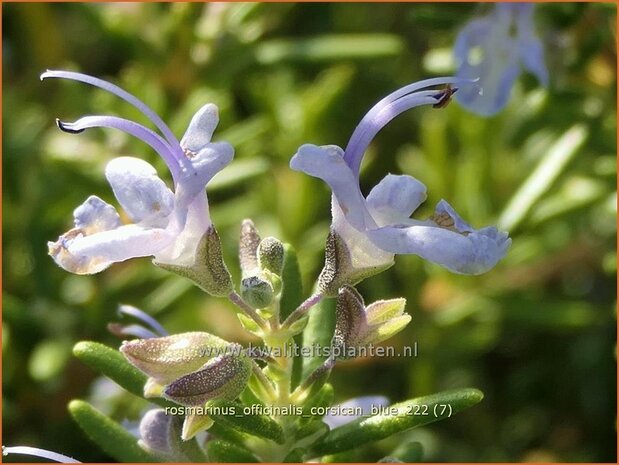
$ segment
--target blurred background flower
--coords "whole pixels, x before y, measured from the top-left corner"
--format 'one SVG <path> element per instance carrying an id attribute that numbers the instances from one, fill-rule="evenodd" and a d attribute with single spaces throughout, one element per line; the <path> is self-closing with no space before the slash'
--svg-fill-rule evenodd
<path id="1" fill-rule="evenodd" d="M 461 88 L 455 99 L 469 110 L 479 114 L 489 116 L 495 114 L 505 106 L 511 95 L 511 89 L 515 81 L 523 70 L 532 73 L 544 87 L 548 85 L 548 70 L 545 63 L 544 46 L 535 33 L 534 21 L 535 3 L 496 3 L 491 14 L 473 19 L 460 31 L 454 45 L 454 54 L 458 68 L 458 76 L 463 78 L 478 79 L 478 88 Z"/>
<path id="2" fill-rule="evenodd" d="M 136 422 L 146 403 L 118 390 L 102 389 L 93 372 L 72 358 L 71 348 L 78 340 L 91 339 L 118 347 L 120 341 L 105 330 L 120 302 L 146 309 L 174 333 L 196 328 L 244 343 L 251 341 L 224 300 L 206 297 L 189 282 L 152 266 L 147 258 L 125 262 L 95 276 L 75 276 L 61 271 L 47 255 L 46 241 L 68 229 L 71 210 L 91 192 L 112 203 L 103 168 L 114 156 L 131 155 L 146 159 L 164 174 L 163 162 L 143 144 L 117 131 L 93 130 L 77 136 L 58 132 L 53 119 L 73 120 L 87 113 L 114 114 L 145 123 L 138 111 L 104 92 L 71 83 L 38 81 L 45 68 L 75 69 L 116 82 L 151 106 L 180 137 L 192 115 L 207 101 L 219 106 L 221 121 L 214 141 L 228 141 L 237 149 L 234 161 L 209 184 L 210 211 L 222 239 L 226 260 L 237 282 L 240 275 L 236 247 L 241 218 L 251 217 L 264 236 L 273 235 L 297 246 L 307 293 L 321 268 L 330 219 L 329 189 L 320 181 L 288 169 L 289 159 L 302 143 L 344 145 L 361 116 L 383 95 L 414 80 L 456 72 L 451 50 L 459 30 L 473 17 L 489 13 L 491 5 L 459 4 L 266 4 L 16 3 L 3 5 L 3 403 L 3 443 L 44 447 L 90 462 L 110 459 L 91 445 L 67 415 L 66 403 L 74 397 L 107 396 L 105 411 L 120 421 Z M 535 11 L 535 29 L 545 48 L 551 86 L 542 89 L 531 74 L 517 79 L 507 106 L 493 118 L 482 119 L 453 103 L 443 110 L 423 109 L 402 115 L 377 137 L 364 160 L 360 182 L 365 195 L 387 172 L 411 174 L 426 185 L 430 196 L 419 217 L 431 215 L 431 206 L 444 197 L 473 225 L 496 224 L 514 239 L 510 252 L 494 270 L 480 277 L 457 276 L 414 256 L 399 256 L 391 270 L 363 282 L 359 287 L 367 302 L 404 296 L 414 321 L 391 342 L 398 348 L 418 342 L 418 357 L 358 359 L 338 366 L 332 374 L 338 401 L 377 393 L 396 401 L 449 388 L 475 386 L 487 394 L 482 404 L 450 420 L 407 432 L 338 459 L 378 459 L 403 441 L 418 441 L 428 461 L 614 461 L 616 457 L 616 318 L 616 6 L 612 4 L 540 4 Z"/>

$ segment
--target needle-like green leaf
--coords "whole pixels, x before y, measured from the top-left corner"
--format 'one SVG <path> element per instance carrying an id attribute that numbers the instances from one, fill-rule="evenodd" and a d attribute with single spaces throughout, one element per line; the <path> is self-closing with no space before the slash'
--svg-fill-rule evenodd
<path id="1" fill-rule="evenodd" d="M 482 401 L 483 395 L 479 390 L 469 388 L 443 392 L 410 400 L 390 406 L 398 411 L 394 414 L 381 414 L 369 417 L 361 418 L 332 430 L 323 438 L 311 447 L 308 456 L 314 457 L 341 452 L 357 447 L 362 444 L 386 438 L 396 433 L 447 418 Z"/>
<path id="2" fill-rule="evenodd" d="M 73 353 L 78 359 L 96 371 L 106 376 L 131 393 L 139 397 L 143 397 L 144 385 L 147 379 L 146 375 L 141 372 L 131 365 L 119 351 L 99 343 L 88 341 L 81 341 L 74 346 Z M 163 407 L 176 405 L 160 398 L 149 398 L 148 400 Z"/>
<path id="3" fill-rule="evenodd" d="M 263 438 L 272 440 L 280 444 L 284 442 L 283 430 L 279 424 L 269 417 L 264 415 L 247 415 L 243 413 L 243 405 L 238 403 L 224 400 L 211 400 L 207 405 L 209 411 L 209 415 L 217 422 L 225 426 L 231 427 L 246 433 Z M 226 414 L 216 414 L 217 409 L 222 412 L 226 412 Z M 229 414 L 234 411 L 237 414 Z"/>
<path id="4" fill-rule="evenodd" d="M 135 437 L 118 424 L 88 403 L 81 400 L 74 400 L 69 403 L 68 409 L 71 415 L 81 428 L 82 428 L 89 438 L 110 456 L 121 462 L 158 462 L 157 458 L 148 453 L 139 446 Z"/>
<path id="5" fill-rule="evenodd" d="M 255 463 L 259 462 L 258 458 L 245 449 L 236 445 L 223 440 L 213 440 L 207 442 L 206 449 L 209 460 L 214 463 Z"/>
<path id="6" fill-rule="evenodd" d="M 532 173 L 524 182 L 512 198 L 502 214 L 498 222 L 499 229 L 510 231 L 516 228 L 524 219 L 533 206 L 550 188 L 569 163 L 579 151 L 588 137 L 588 130 L 583 126 L 577 125 L 565 132 L 550 149 L 547 155 L 543 157 Z"/>

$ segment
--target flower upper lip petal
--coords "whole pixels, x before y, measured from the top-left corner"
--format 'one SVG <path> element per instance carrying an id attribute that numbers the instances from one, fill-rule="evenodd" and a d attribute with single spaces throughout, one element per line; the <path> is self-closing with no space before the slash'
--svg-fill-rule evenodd
<path id="1" fill-rule="evenodd" d="M 185 133 L 180 142 L 182 148 L 195 153 L 199 152 L 204 146 L 210 142 L 213 134 L 218 124 L 219 120 L 218 110 L 215 105 L 210 103 L 203 106 L 193 117 Z"/>
<path id="2" fill-rule="evenodd" d="M 319 178 L 326 182 L 331 188 L 349 222 L 356 228 L 362 230 L 368 227 L 376 226 L 365 205 L 365 201 L 359 189 L 357 179 L 343 159 L 342 152 L 339 147 L 331 146 L 320 147 L 313 145 L 307 144 L 300 147 L 297 153 L 291 160 L 290 164 L 291 168 Z"/>

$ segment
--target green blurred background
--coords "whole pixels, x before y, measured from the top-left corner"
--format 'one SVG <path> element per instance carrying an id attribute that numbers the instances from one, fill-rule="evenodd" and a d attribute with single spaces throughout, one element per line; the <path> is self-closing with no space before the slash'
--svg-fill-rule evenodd
<path id="1" fill-rule="evenodd" d="M 105 330 L 108 322 L 117 321 L 116 304 L 129 303 L 154 314 L 172 332 L 202 329 L 248 344 L 228 302 L 204 296 L 197 288 L 152 266 L 148 259 L 130 260 L 95 276 L 74 276 L 63 271 L 47 256 L 46 243 L 69 229 L 72 210 L 90 194 L 115 202 L 102 172 L 107 161 L 117 155 L 136 155 L 156 164 L 163 176 L 166 167 L 147 146 L 116 131 L 95 130 L 74 137 L 56 130 L 54 119 L 74 120 L 85 114 L 114 114 L 144 122 L 135 109 L 110 95 L 78 83 L 38 80 L 45 68 L 74 69 L 111 80 L 152 106 L 180 137 L 193 113 L 206 101 L 220 107 L 221 122 L 214 139 L 230 141 L 236 148 L 235 161 L 208 186 L 211 212 L 224 244 L 227 263 L 237 279 L 236 243 L 241 219 L 251 217 L 263 235 L 274 235 L 297 246 L 307 293 L 320 270 L 330 219 L 328 189 L 319 181 L 288 169 L 288 160 L 301 143 L 345 145 L 357 122 L 379 98 L 412 80 L 454 73 L 450 49 L 462 24 L 490 7 L 476 4 L 4 4 L 3 9 L 3 444 L 45 447 L 89 462 L 110 460 L 87 440 L 69 418 L 65 404 L 74 397 L 87 398 L 130 427 L 145 404 L 111 387 L 70 355 L 74 342 L 94 339 L 117 347 L 120 341 Z M 400 256 L 392 269 L 358 286 L 367 300 L 405 296 L 414 321 L 390 343 L 399 346 L 418 342 L 418 358 L 366 359 L 340 364 L 332 375 L 338 401 L 364 394 L 384 394 L 396 401 L 449 388 L 478 387 L 487 394 L 483 403 L 456 417 L 361 449 L 355 458 L 369 462 L 383 456 L 404 440 L 421 441 L 426 461 L 616 461 L 616 27 L 615 4 L 539 4 L 534 18 L 545 47 L 552 85 L 540 89 L 532 76 L 523 75 L 513 90 L 509 106 L 495 118 L 481 119 L 452 103 L 446 110 L 418 109 L 401 116 L 380 134 L 366 156 L 361 181 L 365 193 L 388 172 L 412 174 L 428 186 L 429 199 L 417 215 L 426 217 L 440 198 L 445 198 L 473 225 L 501 224 L 514 237 L 510 253 L 494 270 L 480 277 L 455 276 L 414 256 Z"/>

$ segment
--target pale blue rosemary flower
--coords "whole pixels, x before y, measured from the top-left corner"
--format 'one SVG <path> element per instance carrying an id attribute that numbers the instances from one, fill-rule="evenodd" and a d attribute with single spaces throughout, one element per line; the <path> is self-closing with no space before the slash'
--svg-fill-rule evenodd
<path id="1" fill-rule="evenodd" d="M 136 137 L 148 144 L 163 158 L 171 173 L 174 184 L 174 192 L 158 177 L 155 168 L 141 159 L 130 157 L 115 158 L 107 164 L 105 174 L 119 203 L 132 220 L 132 224 L 123 224 L 116 209 L 98 197 L 92 195 L 74 211 L 74 227 L 54 242 L 49 243 L 49 253 L 60 266 L 68 271 L 79 274 L 98 273 L 114 263 L 136 257 L 153 256 L 157 263 L 188 267 L 193 265 L 199 242 L 212 227 L 205 188 L 210 179 L 233 159 L 234 149 L 226 142 L 211 142 L 212 135 L 218 123 L 218 108 L 212 104 L 205 105 L 194 115 L 184 136 L 179 142 L 162 120 L 145 104 L 129 93 L 106 81 L 79 73 L 63 71 L 46 71 L 40 78 L 61 78 L 80 81 L 108 91 L 135 106 L 160 130 L 159 134 L 135 122 L 112 116 L 86 116 L 73 123 L 58 122 L 59 128 L 65 132 L 78 133 L 90 128 L 101 127 L 118 129 Z"/>
<path id="2" fill-rule="evenodd" d="M 541 42 L 534 32 L 533 17 L 534 3 L 498 3 L 488 15 L 471 20 L 459 33 L 454 46 L 454 53 L 458 70 L 457 77 L 471 79 L 479 78 L 479 88 L 471 87 L 462 89 L 455 97 L 458 102 L 471 111 L 486 116 L 495 114 L 505 106 L 509 98 L 511 88 L 524 67 L 528 71 L 535 75 L 542 85 L 548 86 L 548 71 L 544 62 L 544 50 Z"/>
<path id="3" fill-rule="evenodd" d="M 471 81 L 448 77 L 425 80 L 403 87 L 380 101 L 366 114 L 355 130 L 345 150 L 333 145 L 320 147 L 308 144 L 301 146 L 291 160 L 291 168 L 321 179 L 329 185 L 333 193 L 331 235 L 337 236 L 335 265 L 327 262 L 322 276 L 339 273 L 342 277 L 327 292 L 332 293 L 344 284 L 352 284 L 391 265 L 395 254 L 414 254 L 444 267 L 456 273 L 477 275 L 488 271 L 505 255 L 511 242 L 506 233 L 498 231 L 495 227 L 474 228 L 465 222 L 445 200 L 441 200 L 430 218 L 424 220 L 410 219 L 411 215 L 426 198 L 426 188 L 419 180 L 407 175 L 388 175 L 364 198 L 359 186 L 359 169 L 366 149 L 378 132 L 391 120 L 406 110 L 423 105 L 443 106 L 455 90 L 451 87 L 441 90 L 428 90 L 430 86 L 453 85 L 474 86 Z M 336 269 L 345 265 L 347 270 Z M 346 255 L 340 251 L 346 247 Z"/>

